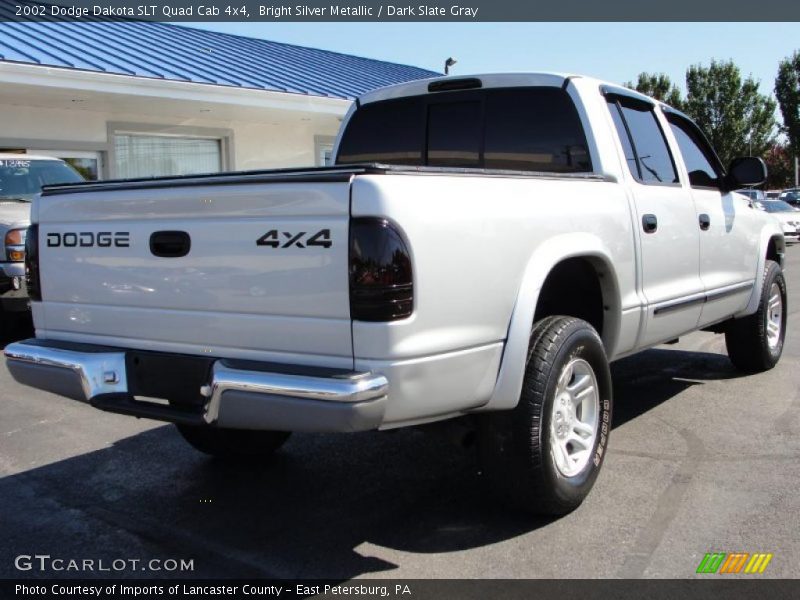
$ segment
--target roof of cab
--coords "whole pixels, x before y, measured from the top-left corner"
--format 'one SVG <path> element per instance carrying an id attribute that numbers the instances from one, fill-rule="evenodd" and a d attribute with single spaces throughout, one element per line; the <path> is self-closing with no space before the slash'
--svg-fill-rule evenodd
<path id="1" fill-rule="evenodd" d="M 429 85 L 441 81 L 456 82 L 460 80 L 480 80 L 482 88 L 499 87 L 515 87 L 536 86 L 561 87 L 568 78 L 581 76 L 562 73 L 540 72 L 538 73 L 498 73 L 435 77 L 397 84 L 368 92 L 359 97 L 359 102 L 363 104 L 388 99 L 427 94 Z"/>
<path id="2" fill-rule="evenodd" d="M 422 95 L 430 93 L 429 86 L 438 82 L 457 82 L 461 80 L 480 80 L 481 88 L 538 86 L 543 87 L 563 87 L 567 81 L 578 78 L 597 85 L 602 90 L 619 93 L 656 105 L 685 117 L 689 117 L 665 103 L 634 90 L 618 84 L 579 74 L 554 72 L 513 72 L 511 73 L 501 73 L 479 74 L 460 76 L 444 76 L 424 79 L 392 85 L 368 92 L 358 98 L 360 104 L 411 96 Z"/>

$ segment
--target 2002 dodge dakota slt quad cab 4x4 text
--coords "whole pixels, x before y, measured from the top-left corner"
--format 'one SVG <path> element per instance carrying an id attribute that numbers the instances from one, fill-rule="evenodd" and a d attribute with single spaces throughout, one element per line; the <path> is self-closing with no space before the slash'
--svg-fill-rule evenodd
<path id="1" fill-rule="evenodd" d="M 765 163 L 753 157 L 736 159 L 726 172 L 698 127 L 683 114 L 635 92 L 584 77 L 549 74 L 508 74 L 418 81 L 370 92 L 355 102 L 341 129 L 333 167 L 50 186 L 34 204 L 25 257 L 37 337 L 5 348 L 8 368 L 18 382 L 84 401 L 102 410 L 174 422 L 191 445 L 216 456 L 263 456 L 276 450 L 293 431 L 353 431 L 395 428 L 472 415 L 489 441 L 490 471 L 510 499 L 539 512 L 563 514 L 577 507 L 594 484 L 607 447 L 613 405 L 608 362 L 701 328 L 724 333 L 733 365 L 751 373 L 772 368 L 781 356 L 786 326 L 786 288 L 782 271 L 784 241 L 779 223 L 732 190 L 764 181 Z"/>

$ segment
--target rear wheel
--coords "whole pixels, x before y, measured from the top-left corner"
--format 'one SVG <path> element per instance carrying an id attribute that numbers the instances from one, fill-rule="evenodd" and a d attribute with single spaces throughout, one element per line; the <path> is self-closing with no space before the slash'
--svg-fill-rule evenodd
<path id="1" fill-rule="evenodd" d="M 262 459 L 270 456 L 286 442 L 290 436 L 290 432 L 246 430 L 184 425 L 175 425 L 183 437 L 194 448 L 206 454 L 219 458 L 229 460 L 253 460 Z"/>
<path id="2" fill-rule="evenodd" d="M 746 372 L 759 372 L 768 370 L 774 367 L 781 357 L 786 333 L 787 303 L 786 284 L 781 267 L 775 261 L 767 261 L 759 306 L 756 313 L 747 317 L 731 321 L 726 330 L 726 344 L 729 357 L 733 364 L 739 369 Z"/>
<path id="3" fill-rule="evenodd" d="M 501 444 L 502 484 L 510 493 L 513 503 L 538 513 L 554 515 L 566 514 L 578 507 L 591 490 L 601 467 L 610 431 L 612 403 L 611 378 L 603 345 L 596 331 L 585 321 L 570 317 L 557 316 L 543 319 L 534 326 L 531 337 L 528 360 L 519 404 L 508 417 L 508 427 L 499 433 L 505 440 Z"/>

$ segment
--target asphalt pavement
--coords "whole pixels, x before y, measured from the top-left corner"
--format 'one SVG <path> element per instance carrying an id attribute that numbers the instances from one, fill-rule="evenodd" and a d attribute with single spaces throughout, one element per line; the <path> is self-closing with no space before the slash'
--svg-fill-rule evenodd
<path id="1" fill-rule="evenodd" d="M 231 467 L 207 458 L 187 446 L 171 425 L 104 413 L 82 404 L 17 385 L 0 365 L 0 577 L 142 577 L 397 578 L 501 578 L 692 577 L 706 552 L 768 552 L 774 555 L 762 577 L 796 577 L 800 559 L 800 391 L 800 249 L 788 249 L 789 325 L 783 357 L 777 368 L 763 374 L 741 377 L 726 359 L 723 336 L 700 332 L 614 364 L 615 410 L 609 452 L 598 481 L 586 502 L 575 512 L 558 520 L 532 517 L 499 504 L 483 481 L 474 451 L 458 448 L 442 437 L 416 430 L 333 435 L 295 434 L 274 459 L 260 466 Z M 23 325 L 0 343 L 31 335 Z M 71 561 L 93 561 L 89 570 L 70 570 Z M 181 560 L 191 561 L 192 570 L 172 571 Z M 25 559 L 44 554 L 50 559 Z"/>

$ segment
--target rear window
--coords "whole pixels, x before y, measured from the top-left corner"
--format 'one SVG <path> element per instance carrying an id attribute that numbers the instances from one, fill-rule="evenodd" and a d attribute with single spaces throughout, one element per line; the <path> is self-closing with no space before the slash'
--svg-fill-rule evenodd
<path id="1" fill-rule="evenodd" d="M 481 139 L 482 135 L 481 120 L 482 107 L 479 101 L 455 102 L 431 104 L 428 109 L 427 164 L 432 166 L 479 167 L 481 163 L 480 156 Z"/>
<path id="2" fill-rule="evenodd" d="M 350 120 L 340 145 L 337 164 L 367 163 L 376 162 L 389 164 L 420 165 L 424 164 L 423 160 L 425 121 L 425 105 L 414 98 L 409 100 L 393 100 L 367 105 L 356 112 Z"/>
<path id="3" fill-rule="evenodd" d="M 551 172 L 588 172 L 592 170 L 585 134 L 572 98 L 560 88 L 540 87 L 458 91 L 370 103 L 356 111 L 343 134 L 336 164 L 378 163 L 418 166 L 464 167 Z"/>

